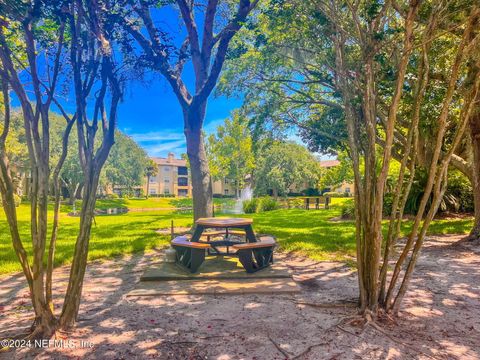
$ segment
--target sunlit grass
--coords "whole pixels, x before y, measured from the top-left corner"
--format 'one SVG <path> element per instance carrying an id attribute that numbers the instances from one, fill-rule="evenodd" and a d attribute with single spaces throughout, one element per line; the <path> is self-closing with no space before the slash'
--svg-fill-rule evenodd
<path id="1" fill-rule="evenodd" d="M 284 251 L 294 251 L 308 256 L 316 260 L 327 260 L 350 261 L 355 255 L 355 226 L 353 221 L 331 221 L 332 218 L 338 218 L 341 213 L 341 204 L 351 200 L 334 198 L 330 210 L 283 209 L 256 214 L 240 215 L 254 218 L 254 228 L 257 233 L 273 234 Z M 118 215 L 96 216 L 89 247 L 89 260 L 110 258 L 131 253 L 145 252 L 152 248 L 166 246 L 169 241 L 169 235 L 159 235 L 155 230 L 169 227 L 172 219 L 176 226 L 188 227 L 192 225 L 192 213 L 173 210 L 131 212 Z M 56 267 L 71 262 L 80 218 L 68 216 L 69 207 L 62 207 L 55 263 Z M 0 209 L 0 274 L 15 272 L 21 270 L 12 246 L 8 227 L 4 213 Z M 473 224 L 473 219 L 463 219 L 445 220 L 434 220 L 429 230 L 429 234 L 467 234 Z M 31 256 L 31 241 L 29 236 L 30 224 L 29 204 L 23 204 L 17 209 L 21 236 L 27 251 Z M 128 207 L 155 208 L 166 200 L 176 200 L 165 198 L 154 198 L 146 200 L 110 200 L 109 207 L 119 207 L 126 202 Z M 402 227 L 402 234 L 407 234 L 411 227 L 411 221 L 405 221 Z M 180 199 L 186 203 L 191 199 Z M 388 227 L 385 220 L 384 231 Z"/>

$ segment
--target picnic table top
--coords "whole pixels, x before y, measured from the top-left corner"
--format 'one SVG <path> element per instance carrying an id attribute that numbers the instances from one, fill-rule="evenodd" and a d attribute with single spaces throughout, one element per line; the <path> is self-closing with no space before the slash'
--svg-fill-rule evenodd
<path id="1" fill-rule="evenodd" d="M 196 224 L 199 225 L 215 227 L 225 227 L 244 226 L 253 224 L 253 219 L 249 218 L 234 218 L 218 217 L 213 218 L 201 218 L 196 221 Z"/>

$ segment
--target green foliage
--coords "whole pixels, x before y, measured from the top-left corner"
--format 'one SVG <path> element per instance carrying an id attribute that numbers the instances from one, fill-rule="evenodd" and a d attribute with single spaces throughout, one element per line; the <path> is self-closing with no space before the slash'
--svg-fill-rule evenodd
<path id="1" fill-rule="evenodd" d="M 289 198 L 287 202 L 289 208 L 303 208 L 305 207 L 304 202 L 304 200 L 300 198 Z"/>
<path id="2" fill-rule="evenodd" d="M 355 217 L 355 205 L 354 201 L 346 201 L 341 207 L 341 218 L 344 219 L 354 219 Z"/>
<path id="3" fill-rule="evenodd" d="M 255 198 L 248 200 L 243 201 L 243 209 L 244 213 L 249 214 L 262 212 L 275 210 L 279 208 L 279 203 L 274 198 L 267 196 Z"/>
<path id="4" fill-rule="evenodd" d="M 125 188 L 127 193 L 132 190 L 133 187 L 142 185 L 144 180 L 145 169 L 150 166 L 148 157 L 144 150 L 131 138 L 117 130 L 115 144 L 113 145 L 106 163 L 104 167 L 104 171 L 107 183 Z"/>
<path id="5" fill-rule="evenodd" d="M 257 166 L 254 174 L 256 194 L 261 195 L 266 194 L 271 190 L 274 195 L 285 195 L 289 192 L 291 187 L 303 188 L 306 186 L 316 187 L 319 179 L 320 169 L 318 162 L 312 154 L 304 147 L 298 144 L 290 142 L 285 142 L 275 141 L 260 148 L 257 152 Z"/>
<path id="6" fill-rule="evenodd" d="M 354 179 L 352 162 L 345 151 L 342 151 L 337 154 L 338 165 L 325 169 L 322 168 L 322 172 L 319 185 L 320 189 L 331 188 L 335 188 L 346 182 L 347 183 L 353 183 Z"/>
<path id="7" fill-rule="evenodd" d="M 223 125 L 218 126 L 216 133 L 210 135 L 206 146 L 211 174 L 214 180 L 221 180 L 227 178 L 235 181 L 237 190 L 244 188 L 246 175 L 251 175 L 254 168 L 255 161 L 252 146 L 252 139 L 245 119 L 241 117 L 239 111 L 234 111 L 231 119 L 226 119 Z"/>
<path id="8" fill-rule="evenodd" d="M 244 200 L 242 205 L 243 207 L 243 212 L 247 214 L 257 213 L 258 201 L 258 199 L 257 198 L 253 198 L 249 200 Z"/>
<path id="9" fill-rule="evenodd" d="M 258 201 L 257 212 L 262 212 L 275 210 L 279 208 L 279 204 L 274 198 L 267 196 L 263 197 L 258 198 Z"/>

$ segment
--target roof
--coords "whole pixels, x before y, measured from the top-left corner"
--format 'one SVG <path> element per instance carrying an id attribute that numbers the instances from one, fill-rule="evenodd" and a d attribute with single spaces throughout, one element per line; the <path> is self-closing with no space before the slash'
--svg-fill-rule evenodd
<path id="1" fill-rule="evenodd" d="M 158 165 L 162 165 L 179 166 L 187 166 L 187 164 L 186 160 L 182 159 L 166 158 L 155 157 L 151 159 Z"/>
<path id="2" fill-rule="evenodd" d="M 320 167 L 329 168 L 327 167 L 332 167 L 336 166 L 340 164 L 340 161 L 336 160 L 323 160 L 325 161 L 320 161 Z"/>

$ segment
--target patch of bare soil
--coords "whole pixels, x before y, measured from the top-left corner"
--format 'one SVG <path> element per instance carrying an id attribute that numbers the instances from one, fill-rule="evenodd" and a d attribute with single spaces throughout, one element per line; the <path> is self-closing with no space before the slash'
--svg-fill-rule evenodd
<path id="1" fill-rule="evenodd" d="M 188 227 L 175 227 L 174 230 L 174 234 L 184 234 L 190 231 L 192 229 Z M 163 235 L 170 235 L 171 233 L 171 228 L 164 228 L 156 230 L 157 233 Z"/>
<path id="2" fill-rule="evenodd" d="M 134 256 L 113 261 L 89 263 L 78 326 L 67 338 L 75 344 L 73 348 L 23 349 L 0 352 L 0 358 L 11 359 L 220 359 L 480 359 L 480 254 L 474 246 L 466 245 L 449 246 L 461 238 L 451 236 L 429 238 L 418 264 L 417 270 L 397 323 L 387 322 L 379 327 L 368 326 L 363 329 L 350 325 L 348 318 L 355 314 L 355 301 L 357 294 L 357 281 L 355 272 L 344 264 L 329 262 L 316 262 L 303 258 L 281 254 L 276 258 L 287 263 L 303 290 L 301 294 L 284 296 L 249 295 L 245 296 L 190 296 L 127 298 L 123 296 L 134 287 L 145 267 L 161 258 L 160 252 Z M 0 339 L 11 338 L 27 330 L 32 321 L 32 313 L 24 280 L 21 274 L 0 278 Z M 65 289 L 68 267 L 61 267 L 55 273 L 55 293 Z"/>

